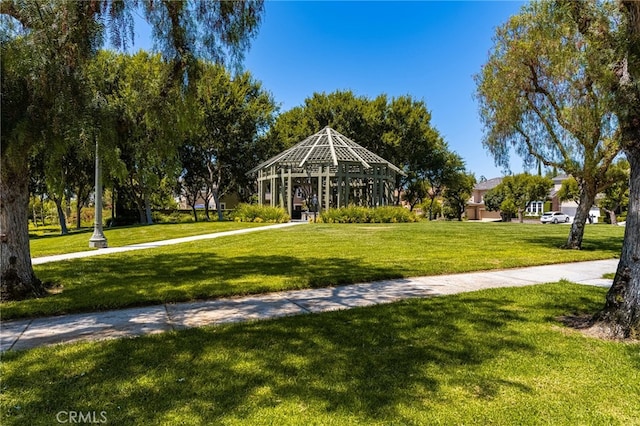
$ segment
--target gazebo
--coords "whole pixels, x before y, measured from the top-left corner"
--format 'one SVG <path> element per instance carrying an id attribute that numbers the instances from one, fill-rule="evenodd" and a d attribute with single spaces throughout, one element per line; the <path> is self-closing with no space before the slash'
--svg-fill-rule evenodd
<path id="1" fill-rule="evenodd" d="M 272 158 L 260 164 L 249 172 L 257 177 L 259 203 L 274 206 L 280 206 L 286 209 L 292 218 L 300 218 L 303 211 L 322 211 L 330 208 L 357 205 L 374 207 L 393 204 L 396 174 L 404 174 L 399 168 L 329 127 L 325 128 Z"/>

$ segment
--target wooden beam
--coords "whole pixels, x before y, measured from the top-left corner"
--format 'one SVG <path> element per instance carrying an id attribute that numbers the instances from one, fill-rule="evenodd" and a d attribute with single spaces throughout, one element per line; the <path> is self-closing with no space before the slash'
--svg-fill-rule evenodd
<path id="1" fill-rule="evenodd" d="M 337 166 L 338 164 L 337 158 L 333 141 L 329 127 L 327 127 L 326 130 L 329 145 L 333 163 L 334 166 Z"/>
<path id="2" fill-rule="evenodd" d="M 326 166 L 325 181 L 325 210 L 328 210 L 330 205 L 331 188 L 330 181 L 330 167 Z"/>
<path id="3" fill-rule="evenodd" d="M 292 184 L 292 180 L 291 167 L 289 167 L 288 170 L 287 191 L 287 204 L 289 217 L 292 217 L 292 213 L 293 209 L 292 205 L 293 203 Z"/>

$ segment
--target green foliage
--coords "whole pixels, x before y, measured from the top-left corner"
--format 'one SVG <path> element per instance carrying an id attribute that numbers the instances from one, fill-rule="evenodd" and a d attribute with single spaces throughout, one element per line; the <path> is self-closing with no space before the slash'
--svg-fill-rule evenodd
<path id="1" fill-rule="evenodd" d="M 626 160 L 622 159 L 610 166 L 609 173 L 616 176 L 614 181 L 604 192 L 604 198 L 598 199 L 598 206 L 610 214 L 615 213 L 620 210 L 625 210 L 629 204 L 629 191 L 630 163 Z M 620 220 L 625 220 L 621 218 Z"/>
<path id="2" fill-rule="evenodd" d="M 513 215 L 517 214 L 518 210 L 517 206 L 516 205 L 513 200 L 514 199 L 507 198 L 500 203 L 500 211 L 504 214 L 505 214 L 509 217 L 513 216 Z"/>
<path id="3" fill-rule="evenodd" d="M 571 176 L 566 179 L 562 181 L 561 186 L 558 192 L 558 198 L 562 201 L 570 201 L 579 202 L 581 193 L 578 181 L 573 177 Z"/>
<path id="4" fill-rule="evenodd" d="M 613 51 L 602 46 L 602 41 L 581 33 L 569 10 L 559 2 L 536 1 L 526 5 L 505 24 L 497 29 L 490 58 L 476 77 L 478 97 L 486 131 L 483 143 L 501 164 L 508 166 L 509 146 L 513 146 L 518 154 L 530 163 L 537 159 L 548 167 L 556 167 L 576 177 L 587 177 L 594 169 L 604 172 L 619 151 L 618 142 L 614 136 L 615 126 L 609 106 L 611 96 L 607 86 L 613 80 L 613 70 L 608 67 Z M 585 7 L 589 9 L 591 19 L 596 22 L 603 36 L 612 31 L 615 24 L 616 7 L 606 2 L 585 2 Z"/>
<path id="5" fill-rule="evenodd" d="M 152 213 L 153 223 L 162 224 L 169 224 L 190 223 L 194 222 L 194 218 L 192 214 L 184 212 L 176 211 L 169 213 L 165 213 L 154 211 Z M 199 218 L 199 220 L 204 220 L 204 213 L 202 213 Z"/>
<path id="6" fill-rule="evenodd" d="M 580 248 L 586 219 L 597 194 L 611 183 L 607 170 L 620 151 L 620 136 L 612 105 L 617 69 L 625 67 L 620 64 L 620 54 L 612 44 L 619 26 L 620 16 L 615 2 L 584 1 L 579 3 L 556 1 L 535 1 L 524 5 L 520 12 L 496 30 L 493 49 L 487 62 L 476 77 L 480 113 L 485 127 L 483 143 L 498 163 L 508 168 L 511 148 L 531 167 L 537 162 L 563 171 L 578 180 L 581 198 L 566 244 L 567 248 Z M 584 31 L 589 25 L 598 30 Z M 583 19 L 575 19 L 579 14 Z"/>
<path id="7" fill-rule="evenodd" d="M 187 84 L 197 81 L 196 57 L 205 57 L 220 63 L 228 57 L 239 61 L 250 40 L 256 33 L 263 11 L 263 1 L 205 2 L 108 1 L 102 2 L 51 1 L 39 2 L 7 0 L 0 2 L 2 57 L 0 62 L 2 127 L 0 182 L 12 182 L 11 186 L 0 185 L 4 214 L 0 215 L 0 229 L 7 230 L 8 238 L 2 240 L 2 253 L 12 253 L 1 258 L 0 275 L 8 294 L 18 298 L 28 293 L 39 294 L 41 287 L 29 261 L 27 206 L 29 174 L 29 156 L 42 150 L 52 154 L 53 164 L 72 148 L 87 142 L 92 148 L 102 129 L 116 130 L 122 136 L 131 131 L 130 136 L 137 142 L 148 142 L 158 136 L 161 141 L 160 148 L 172 140 L 155 134 L 141 135 L 138 130 L 165 130 L 171 127 L 171 121 L 162 120 L 156 112 L 166 108 L 170 114 L 171 104 L 140 102 L 146 94 L 155 95 L 157 87 L 163 100 L 176 99 L 171 95 L 184 93 Z M 104 40 L 104 32 L 110 32 L 116 45 L 126 45 L 127 36 L 133 36 L 133 11 L 140 7 L 143 11 L 145 20 L 150 24 L 154 38 L 172 64 L 158 86 L 146 85 L 127 91 L 126 84 L 101 92 L 124 90 L 138 109 L 132 114 L 121 113 L 119 120 L 102 120 L 105 97 L 89 83 L 91 79 L 87 63 L 93 59 Z M 148 198 L 157 171 L 172 167 L 165 164 L 160 167 L 163 150 L 147 143 L 146 155 L 152 158 L 150 165 L 138 156 L 138 162 L 131 162 L 143 168 L 136 178 Z M 58 188 L 70 183 L 50 176 L 65 174 L 64 170 L 56 166 L 48 169 L 49 181 Z M 150 77 L 141 66 L 130 80 L 140 81 Z M 108 74 L 103 74 L 103 82 L 119 84 Z M 10 282 L 6 280 L 6 273 L 14 277 Z M 19 260 L 9 265 L 9 257 Z M 149 212 L 149 205 L 145 197 L 145 206 Z M 149 107 L 147 116 L 144 106 Z"/>
<path id="8" fill-rule="evenodd" d="M 177 155 L 177 149 L 186 112 L 186 106 L 178 90 L 164 87 L 171 66 L 158 55 L 140 51 L 134 55 L 118 55 L 110 51 L 104 51 L 99 53 L 89 68 L 95 97 L 101 99 L 101 111 L 105 116 L 99 133 L 105 166 L 104 170 L 110 172 L 106 180 L 114 183 L 118 191 L 121 208 L 125 201 L 140 212 L 157 208 L 167 208 L 163 201 L 170 197 L 174 187 L 168 182 L 174 182 L 180 171 Z M 145 223 L 152 218 L 146 217 Z"/>
<path id="9" fill-rule="evenodd" d="M 443 208 L 443 201 L 440 199 L 434 199 L 432 200 L 427 200 L 420 204 L 420 208 L 422 212 L 422 217 L 428 219 L 434 220 L 439 218 L 442 214 Z"/>
<path id="10" fill-rule="evenodd" d="M 443 196 L 446 208 L 445 217 L 454 218 L 461 221 L 464 214 L 466 206 L 470 199 L 476 182 L 475 176 L 473 174 L 469 174 L 462 172 L 458 172 L 451 177 L 450 181 L 444 191 Z"/>
<path id="11" fill-rule="evenodd" d="M 320 217 L 322 222 L 329 223 L 400 223 L 413 222 L 417 221 L 417 216 L 411 211 L 403 207 L 389 206 L 384 206 L 373 208 L 357 206 L 350 206 L 337 209 L 330 209 L 321 213 Z"/>
<path id="12" fill-rule="evenodd" d="M 230 215 L 231 219 L 238 222 L 274 223 L 281 223 L 288 222 L 290 218 L 286 211 L 283 208 L 259 205 L 255 204 L 239 204 L 236 208 Z"/>
<path id="13" fill-rule="evenodd" d="M 325 126 L 329 126 L 407 172 L 405 176 L 399 176 L 396 185 L 397 189 L 410 189 L 406 199 L 414 206 L 429 194 L 424 188 L 424 182 L 435 188 L 438 195 L 456 172 L 464 171 L 464 164 L 459 155 L 450 151 L 449 147 L 437 130 L 431 125 L 431 114 L 424 101 L 416 100 L 409 96 L 402 96 L 390 99 L 384 94 L 373 99 L 362 96 L 358 97 L 350 91 L 337 91 L 329 94 L 317 93 L 306 99 L 303 106 L 293 108 L 279 116 L 266 137 L 271 141 L 272 146 L 283 145 L 287 147 L 302 140 Z"/>
<path id="14" fill-rule="evenodd" d="M 484 199 L 487 209 L 491 211 L 501 211 L 508 219 L 513 215 L 518 214 L 521 222 L 523 221 L 524 211 L 531 201 L 543 201 L 547 199 L 550 190 L 553 186 L 553 182 L 550 178 L 525 173 L 504 177 L 501 183 L 485 194 Z"/>
<path id="15" fill-rule="evenodd" d="M 233 76 L 223 67 L 201 62 L 201 75 L 196 85 L 197 89 L 194 98 L 190 100 L 191 115 L 189 121 L 189 129 L 185 134 L 179 151 L 182 165 L 180 180 L 181 191 L 191 205 L 196 205 L 204 187 L 206 193 L 213 198 L 218 206 L 221 197 L 231 191 L 249 188 L 251 183 L 246 173 L 259 161 L 264 160 L 266 151 L 261 137 L 272 122 L 276 107 L 275 102 L 270 94 L 247 72 Z"/>

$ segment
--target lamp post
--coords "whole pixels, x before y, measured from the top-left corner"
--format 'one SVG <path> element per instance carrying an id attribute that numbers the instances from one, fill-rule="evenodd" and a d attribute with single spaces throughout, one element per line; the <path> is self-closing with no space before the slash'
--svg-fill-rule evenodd
<path id="1" fill-rule="evenodd" d="M 89 241 L 89 247 L 94 248 L 108 248 L 107 240 L 103 233 L 102 216 L 102 190 L 101 167 L 98 144 L 98 141 L 96 137 L 95 170 L 95 208 L 94 231 Z"/>

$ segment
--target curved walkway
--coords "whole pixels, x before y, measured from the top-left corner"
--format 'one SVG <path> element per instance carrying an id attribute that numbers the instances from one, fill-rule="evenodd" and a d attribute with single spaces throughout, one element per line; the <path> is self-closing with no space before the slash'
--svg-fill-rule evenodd
<path id="1" fill-rule="evenodd" d="M 286 223 L 270 225 L 227 231 L 178 238 L 158 241 L 141 243 L 127 246 L 105 248 L 94 250 L 32 258 L 32 264 L 35 265 L 59 261 L 110 254 L 153 248 L 200 240 L 211 239 L 227 236 L 281 228 L 304 224 L 308 222 L 289 222 Z"/>
<path id="2" fill-rule="evenodd" d="M 616 271 L 618 259 L 604 260 L 460 274 L 399 279 L 327 288 L 290 291 L 243 297 L 184 303 L 168 304 L 138 308 L 12 321 L 0 323 L 0 351 L 29 349 L 43 345 L 136 336 L 214 324 L 268 319 L 292 315 L 323 312 L 392 302 L 404 299 L 445 295 L 491 288 L 524 286 L 558 281 L 564 279 L 585 285 L 610 286 L 611 280 L 601 279 L 603 274 Z"/>

